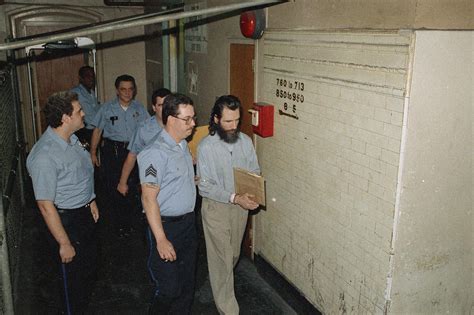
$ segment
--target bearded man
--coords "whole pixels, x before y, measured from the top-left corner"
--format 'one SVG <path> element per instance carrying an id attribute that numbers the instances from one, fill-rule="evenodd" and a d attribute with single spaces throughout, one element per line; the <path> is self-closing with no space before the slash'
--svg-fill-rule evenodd
<path id="1" fill-rule="evenodd" d="M 253 196 L 249 194 L 235 194 L 233 168 L 241 168 L 256 174 L 260 173 L 256 153 L 251 140 L 248 136 L 240 132 L 241 116 L 242 109 L 240 101 L 236 96 L 226 95 L 218 98 L 212 110 L 209 125 L 209 135 L 202 140 L 198 147 L 197 174 L 200 179 L 198 184 L 200 194 L 203 198 L 202 205 L 202 212 L 203 228 L 205 237 L 210 281 L 215 303 L 220 314 L 239 314 L 239 308 L 234 291 L 234 279 L 233 270 L 239 259 L 242 239 L 245 231 L 249 210 L 255 210 L 259 204 L 252 200 Z"/>

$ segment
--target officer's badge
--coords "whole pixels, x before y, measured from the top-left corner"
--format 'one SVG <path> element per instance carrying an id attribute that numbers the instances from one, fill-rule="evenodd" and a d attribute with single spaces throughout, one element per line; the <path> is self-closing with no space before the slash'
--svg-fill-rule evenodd
<path id="1" fill-rule="evenodd" d="M 147 169 L 146 167 L 145 173 L 145 177 L 150 176 L 152 176 L 156 178 L 157 176 L 157 171 L 153 166 L 151 163 L 150 165 Z"/>

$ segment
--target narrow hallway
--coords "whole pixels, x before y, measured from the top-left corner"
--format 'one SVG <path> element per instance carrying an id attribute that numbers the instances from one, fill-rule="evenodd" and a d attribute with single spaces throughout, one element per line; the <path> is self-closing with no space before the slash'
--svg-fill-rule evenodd
<path id="1" fill-rule="evenodd" d="M 88 314 L 146 314 L 153 291 L 153 286 L 146 268 L 148 249 L 143 231 L 135 230 L 124 237 L 118 237 L 107 225 L 107 201 L 98 193 L 98 200 L 102 216 L 98 226 L 99 250 L 99 257 L 98 275 Z M 60 303 L 50 251 L 44 233 L 48 233 L 40 213 L 31 200 L 24 216 L 22 250 L 19 277 L 20 288 L 15 301 L 17 314 L 55 314 L 60 313 L 59 307 Z M 236 294 L 241 308 L 241 314 L 297 314 L 294 310 L 262 279 L 252 261 L 243 257 L 236 268 L 235 277 Z M 199 239 L 198 266 L 193 314 L 219 314 L 215 308 L 208 278 L 207 263 L 200 216 L 198 211 L 198 229 Z"/>

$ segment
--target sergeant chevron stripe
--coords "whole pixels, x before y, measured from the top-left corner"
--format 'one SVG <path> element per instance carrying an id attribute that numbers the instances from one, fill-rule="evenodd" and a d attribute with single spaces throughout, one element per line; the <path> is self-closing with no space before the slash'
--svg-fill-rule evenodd
<path id="1" fill-rule="evenodd" d="M 148 175 L 155 177 L 157 176 L 157 171 L 153 166 L 151 163 L 150 165 L 145 171 L 145 177 L 150 176 Z"/>

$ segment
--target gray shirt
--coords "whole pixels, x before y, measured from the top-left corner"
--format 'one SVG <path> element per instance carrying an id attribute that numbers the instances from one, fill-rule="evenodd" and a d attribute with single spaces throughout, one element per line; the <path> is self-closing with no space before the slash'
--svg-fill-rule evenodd
<path id="1" fill-rule="evenodd" d="M 62 138 L 49 126 L 45 132 L 34 146 L 27 159 L 27 168 L 32 180 L 36 200 L 47 200 L 51 201 L 58 207 L 64 209 L 72 209 L 81 207 L 85 205 L 95 198 L 93 176 L 94 171 L 90 156 L 88 152 L 80 143 L 75 135 L 70 136 L 70 144 Z"/>
<path id="2" fill-rule="evenodd" d="M 79 84 L 79 85 L 71 89 L 71 92 L 74 92 L 78 94 L 78 99 L 85 114 L 84 119 L 85 124 L 87 129 L 93 129 L 92 122 L 96 114 L 99 109 L 99 105 L 97 99 L 93 90 L 89 93 L 83 85 Z"/>
<path id="3" fill-rule="evenodd" d="M 179 216 L 194 211 L 195 200 L 196 196 L 196 189 L 194 181 L 194 172 L 192 158 L 185 140 L 181 141 L 178 145 L 164 129 L 159 134 L 155 141 L 138 154 L 138 163 L 141 184 L 148 183 L 159 186 L 160 190 L 157 199 L 160 209 L 161 216 Z"/>
<path id="4" fill-rule="evenodd" d="M 117 98 L 102 105 L 94 118 L 92 125 L 102 130 L 103 130 L 103 137 L 116 141 L 129 142 L 136 130 L 139 124 L 149 118 L 150 116 L 143 106 L 137 101 L 133 99 L 125 111 L 120 105 L 118 98 Z"/>
<path id="5" fill-rule="evenodd" d="M 241 168 L 256 174 L 260 174 L 260 169 L 258 163 L 256 153 L 251 140 L 248 136 L 241 132 L 238 141 L 232 144 L 229 144 L 220 139 L 219 135 L 209 135 L 204 138 L 198 146 L 197 161 L 197 174 L 200 178 L 199 185 L 199 191 L 201 196 L 223 203 L 229 203 L 230 197 L 235 191 L 234 184 L 233 168 Z"/>
<path id="6" fill-rule="evenodd" d="M 145 147 L 147 145 L 154 141 L 159 133 L 162 129 L 162 128 L 157 121 L 156 116 L 153 116 L 140 124 L 130 142 L 127 149 L 132 153 L 137 154 L 141 152 Z"/>

